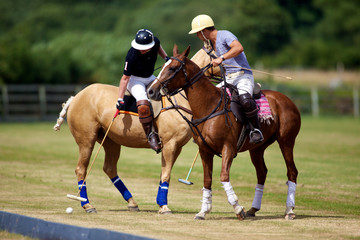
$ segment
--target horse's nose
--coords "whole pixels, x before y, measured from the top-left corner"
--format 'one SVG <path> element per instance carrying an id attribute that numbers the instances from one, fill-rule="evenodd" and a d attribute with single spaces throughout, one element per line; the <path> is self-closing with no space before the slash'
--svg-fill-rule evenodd
<path id="1" fill-rule="evenodd" d="M 156 98 L 156 94 L 154 90 L 150 88 L 150 90 L 149 88 L 147 92 L 150 99 L 157 100 Z"/>

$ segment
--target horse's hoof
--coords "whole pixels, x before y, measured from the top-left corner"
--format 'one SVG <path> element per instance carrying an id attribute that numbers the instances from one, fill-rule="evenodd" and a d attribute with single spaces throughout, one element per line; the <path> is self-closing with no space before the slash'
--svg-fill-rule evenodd
<path id="1" fill-rule="evenodd" d="M 204 212 L 200 212 L 196 214 L 194 218 L 194 220 L 205 220 L 205 213 Z"/>
<path id="2" fill-rule="evenodd" d="M 83 207 L 86 213 L 97 213 L 96 208 L 92 207 L 89 203 L 87 205 L 86 203 Z"/>
<path id="3" fill-rule="evenodd" d="M 295 213 L 290 213 L 285 215 L 285 220 L 294 220 L 296 216 Z"/>
<path id="4" fill-rule="evenodd" d="M 243 207 L 239 205 L 235 207 L 234 211 L 236 215 L 239 220 L 244 220 L 246 218 L 246 214 L 244 210 L 244 207 Z"/>
<path id="5" fill-rule="evenodd" d="M 137 204 L 133 198 L 131 197 L 132 198 L 128 199 L 128 206 L 127 206 L 129 211 L 139 211 L 138 205 Z"/>
<path id="6" fill-rule="evenodd" d="M 97 213 L 97 210 L 94 208 L 88 208 L 90 209 L 85 209 L 86 213 Z"/>
<path id="7" fill-rule="evenodd" d="M 285 220 L 294 220 L 296 215 L 295 214 L 293 210 L 295 208 L 291 207 L 287 207 L 286 211 L 285 212 Z"/>
<path id="8" fill-rule="evenodd" d="M 158 212 L 160 214 L 172 214 L 172 212 L 168 207 L 167 205 L 162 205 L 164 206 L 161 206 Z"/>
<path id="9" fill-rule="evenodd" d="M 246 217 L 255 217 L 256 215 L 255 214 L 258 210 L 259 212 L 259 209 L 252 208 L 246 212 Z"/>
<path id="10" fill-rule="evenodd" d="M 140 211 L 138 207 L 139 206 L 127 206 L 129 211 L 135 212 Z"/>

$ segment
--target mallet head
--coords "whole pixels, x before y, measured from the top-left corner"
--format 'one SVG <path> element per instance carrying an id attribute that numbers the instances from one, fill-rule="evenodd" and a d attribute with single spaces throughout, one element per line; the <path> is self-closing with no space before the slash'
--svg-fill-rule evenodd
<path id="1" fill-rule="evenodd" d="M 189 181 L 182 179 L 178 179 L 178 181 L 187 185 L 192 185 L 193 183 Z"/>

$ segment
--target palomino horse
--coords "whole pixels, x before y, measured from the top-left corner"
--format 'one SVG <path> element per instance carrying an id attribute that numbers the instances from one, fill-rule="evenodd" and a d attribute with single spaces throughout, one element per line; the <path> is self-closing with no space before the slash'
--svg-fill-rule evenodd
<path id="1" fill-rule="evenodd" d="M 293 158 L 293 150 L 295 143 L 295 139 L 300 129 L 301 122 L 299 110 L 289 98 L 279 92 L 267 90 L 262 91 L 268 101 L 274 118 L 268 124 L 262 122 L 261 126 L 265 141 L 257 144 L 250 144 L 248 138 L 238 150 L 237 143 L 243 124 L 237 121 L 233 114 L 224 110 L 229 108 L 228 97 L 224 97 L 223 90 L 214 86 L 206 76 L 199 74 L 200 68 L 193 62 L 187 58 L 190 50 L 190 46 L 180 55 L 175 44 L 173 51 L 173 57 L 168 61 L 159 74 L 158 79 L 154 81 L 148 89 L 148 95 L 153 99 L 159 99 L 161 94 L 169 96 L 179 91 L 184 90 L 193 113 L 193 138 L 198 145 L 202 160 L 204 175 L 204 182 L 202 206 L 200 212 L 196 214 L 195 219 L 205 219 L 205 215 L 211 211 L 212 205 L 212 195 L 211 191 L 213 164 L 213 158 L 215 154 L 222 156 L 222 165 L 220 179 L 227 193 L 228 201 L 234 208 L 234 212 L 241 221 L 246 216 L 255 216 L 255 212 L 260 209 L 262 196 L 267 173 L 267 169 L 264 160 L 264 150 L 276 140 L 279 144 L 287 167 L 288 184 L 288 195 L 286 203 L 285 219 L 294 219 L 296 181 L 298 173 Z M 258 182 L 256 186 L 255 195 L 251 209 L 245 214 L 243 207 L 239 205 L 237 197 L 229 181 L 229 172 L 235 154 L 249 150 L 252 162 L 256 169 Z"/>
<path id="2" fill-rule="evenodd" d="M 71 132 L 79 148 L 79 154 L 77 166 L 75 171 L 80 188 L 86 175 L 91 155 L 96 141 L 100 143 L 103 139 L 106 132 L 116 111 L 115 104 L 117 99 L 118 87 L 101 84 L 93 84 L 79 92 L 75 97 L 71 97 L 64 105 L 57 123 L 53 129 L 59 130 L 65 114 L 67 114 L 67 121 Z M 150 148 L 142 127 L 137 116 L 126 114 L 119 114 L 114 121 L 103 144 L 105 152 L 105 158 L 103 170 L 122 194 L 124 198 L 128 203 L 129 210 L 138 210 L 138 206 L 130 193 L 118 176 L 117 169 L 117 164 L 120 154 L 121 146 L 136 148 Z M 159 213 L 172 213 L 167 204 L 167 195 L 171 172 L 173 166 L 183 147 L 191 139 L 191 130 L 187 124 L 175 110 L 167 110 L 160 113 L 160 115 L 155 119 L 155 123 L 162 141 L 162 166 L 160 180 L 160 184 L 157 197 L 157 203 L 160 207 Z M 181 106 L 189 110 L 188 101 L 180 94 L 171 99 Z M 96 212 L 96 210 L 88 201 L 80 203 L 86 212 Z M 87 199 L 86 184 L 85 183 L 79 195 Z M 180 110 L 188 117 L 192 116 L 184 110 Z M 166 105 L 170 107 L 170 103 L 166 101 Z"/>

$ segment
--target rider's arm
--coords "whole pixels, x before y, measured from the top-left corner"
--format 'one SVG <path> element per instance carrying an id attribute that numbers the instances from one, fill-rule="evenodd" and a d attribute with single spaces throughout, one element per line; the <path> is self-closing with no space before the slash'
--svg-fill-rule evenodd
<path id="1" fill-rule="evenodd" d="M 243 52 L 244 50 L 242 45 L 238 40 L 234 40 L 230 45 L 230 50 L 221 56 L 220 56 L 217 58 L 212 60 L 213 65 L 216 66 L 220 65 L 225 59 L 229 59 L 237 56 Z"/>
<path id="2" fill-rule="evenodd" d="M 161 56 L 166 62 L 167 58 L 166 60 L 167 55 L 165 51 L 162 46 L 161 44 L 158 51 L 159 56 Z"/>
<path id="3" fill-rule="evenodd" d="M 123 99 L 125 94 L 125 92 L 127 88 L 128 83 L 130 79 L 130 76 L 124 75 L 123 75 L 120 81 L 119 87 L 118 98 L 119 98 Z"/>

